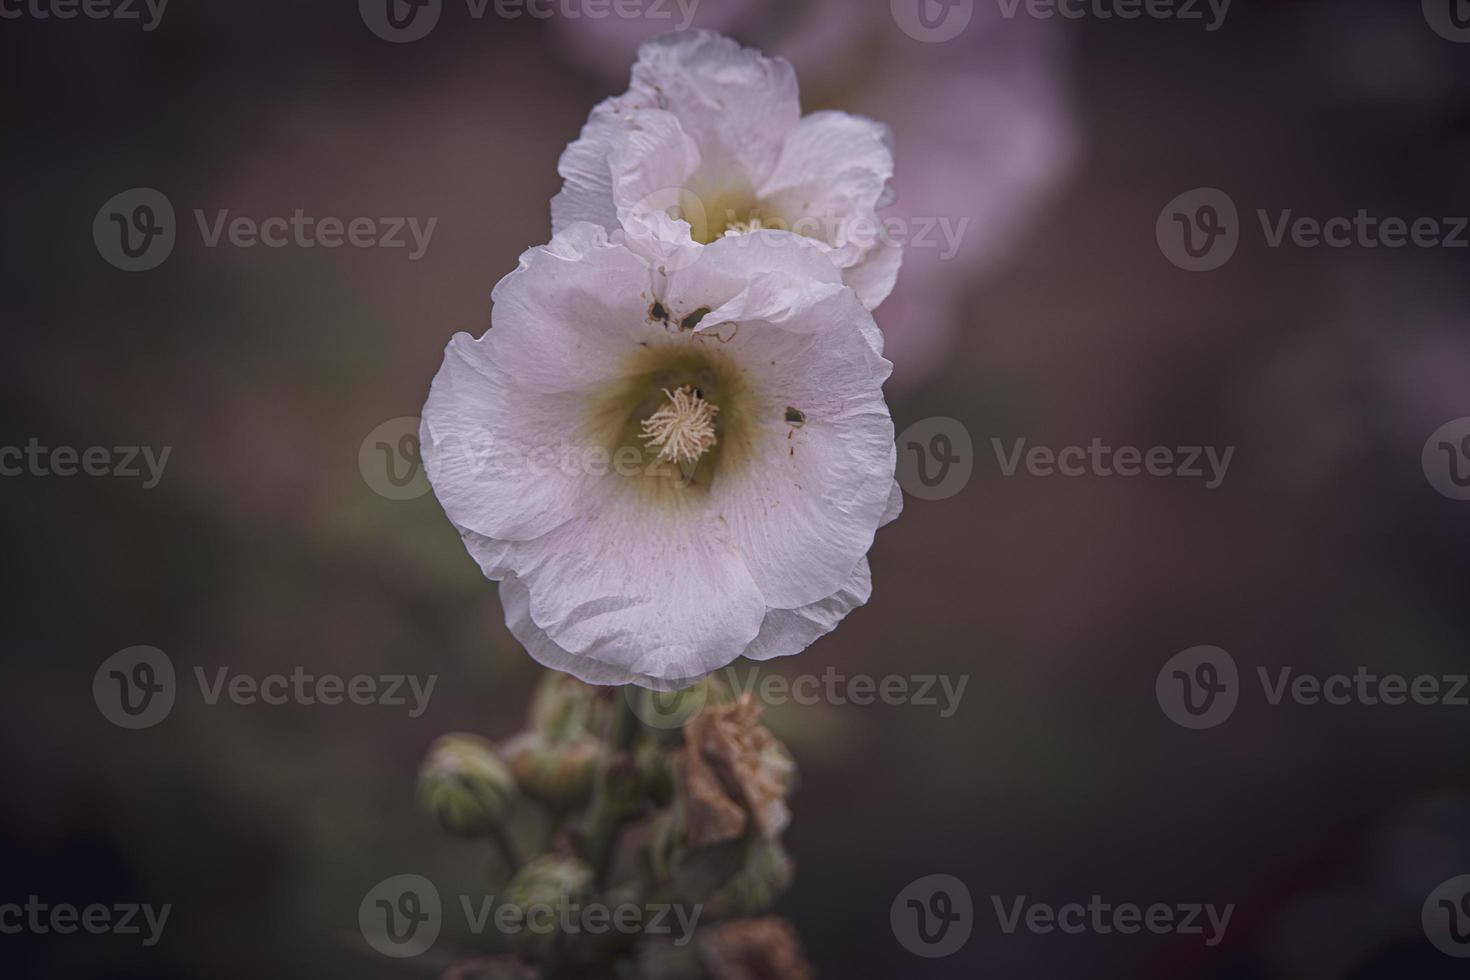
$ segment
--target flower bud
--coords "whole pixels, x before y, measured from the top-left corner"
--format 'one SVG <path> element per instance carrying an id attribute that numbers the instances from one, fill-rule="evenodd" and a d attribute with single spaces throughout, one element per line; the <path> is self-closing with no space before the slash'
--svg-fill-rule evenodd
<path id="1" fill-rule="evenodd" d="M 515 778 L 488 741 L 470 734 L 451 734 L 438 739 L 432 746 L 419 772 L 418 789 L 421 801 L 450 833 L 468 837 L 486 836 L 504 825 L 518 797 Z"/>
<path id="2" fill-rule="evenodd" d="M 548 671 L 543 677 L 533 696 L 529 714 L 530 729 L 555 742 L 573 739 L 583 735 L 603 735 L 611 715 L 610 703 L 604 690 L 584 683 L 570 676 L 554 671 Z"/>
<path id="3" fill-rule="evenodd" d="M 596 877 L 590 867 L 574 857 L 550 854 L 535 859 L 520 870 L 505 889 L 505 903 L 518 909 L 521 921 L 515 935 L 521 945 L 531 951 L 544 952 L 550 948 L 563 924 L 568 921 L 574 921 L 583 903 L 592 893 Z"/>
<path id="4" fill-rule="evenodd" d="M 563 742 L 555 742 L 538 732 L 524 732 L 503 744 L 502 751 L 516 780 L 525 794 L 559 811 L 571 810 L 585 805 L 591 796 L 604 746 L 597 738 L 585 735 Z"/>

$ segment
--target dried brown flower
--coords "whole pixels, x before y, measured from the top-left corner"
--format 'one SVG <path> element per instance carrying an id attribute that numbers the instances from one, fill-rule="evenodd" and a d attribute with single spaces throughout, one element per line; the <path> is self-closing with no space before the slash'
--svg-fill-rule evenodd
<path id="1" fill-rule="evenodd" d="M 734 703 L 710 706 L 690 720 L 684 728 L 685 743 L 679 765 L 689 845 L 703 847 L 738 839 L 751 821 L 759 834 L 774 838 L 789 822 L 790 812 L 784 800 L 794 777 L 794 766 L 789 755 L 767 728 L 759 724 L 761 708 L 747 695 Z"/>
<path id="2" fill-rule="evenodd" d="M 715 980 L 812 980 L 815 972 L 805 958 L 794 928 L 785 920 L 774 916 L 732 920 L 711 929 L 700 944 L 708 967 Z"/>

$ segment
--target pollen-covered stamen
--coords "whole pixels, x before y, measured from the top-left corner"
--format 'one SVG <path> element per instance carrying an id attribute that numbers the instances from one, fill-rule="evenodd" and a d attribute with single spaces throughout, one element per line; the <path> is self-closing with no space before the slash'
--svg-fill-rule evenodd
<path id="1" fill-rule="evenodd" d="M 669 402 L 642 423 L 641 435 L 649 449 L 657 450 L 659 459 L 685 467 L 693 464 L 716 444 L 715 416 L 720 412 L 717 406 L 705 400 L 699 391 L 688 384 L 673 391 L 662 389 Z"/>
<path id="2" fill-rule="evenodd" d="M 732 221 L 727 225 L 724 233 L 725 237 L 737 235 L 750 234 L 762 230 L 766 227 L 758 215 L 753 215 L 744 221 Z"/>

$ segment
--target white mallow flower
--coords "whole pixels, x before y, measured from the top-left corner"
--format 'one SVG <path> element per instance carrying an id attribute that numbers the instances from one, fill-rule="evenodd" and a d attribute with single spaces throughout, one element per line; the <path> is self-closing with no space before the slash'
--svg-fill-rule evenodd
<path id="1" fill-rule="evenodd" d="M 868 554 L 876 530 L 899 512 L 893 425 L 881 388 L 891 371 L 873 318 L 817 246 L 722 240 L 703 249 L 689 264 L 665 273 L 593 224 L 566 227 L 548 246 L 530 249 L 494 290 L 493 328 L 477 340 L 462 332 L 451 339 L 423 412 L 421 439 L 427 474 L 445 511 L 488 578 L 499 580 L 508 628 L 539 662 L 596 684 L 635 683 L 658 689 L 679 688 L 743 655 L 758 660 L 798 653 L 870 597 Z"/>
<path id="2" fill-rule="evenodd" d="M 629 243 L 669 267 L 679 251 L 754 232 L 773 231 L 810 240 L 831 259 L 868 309 L 875 309 L 893 289 L 903 250 L 886 234 L 877 210 L 890 202 L 894 164 L 889 129 L 871 120 L 833 110 L 801 116 L 796 77 L 788 61 L 768 58 L 710 31 L 680 31 L 644 44 L 640 50 L 628 92 L 598 104 L 577 140 L 568 146 L 558 165 L 565 184 L 551 204 L 554 232 L 584 220 L 627 235 Z"/>

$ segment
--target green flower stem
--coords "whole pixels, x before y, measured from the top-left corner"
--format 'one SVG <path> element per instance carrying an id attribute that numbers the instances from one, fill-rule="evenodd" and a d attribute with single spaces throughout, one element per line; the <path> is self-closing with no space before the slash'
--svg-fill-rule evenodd
<path id="1" fill-rule="evenodd" d="M 633 708 L 634 700 L 643 694 L 635 685 L 625 685 L 617 698 L 608 738 L 608 750 L 601 764 L 587 823 L 584 848 L 585 858 L 596 874 L 599 885 L 603 884 L 621 827 L 631 815 L 625 801 L 615 799 L 609 791 L 610 783 L 619 776 L 613 767 L 631 765 L 630 751 L 640 729 L 640 722 Z"/>
<path id="2" fill-rule="evenodd" d="M 612 720 L 609 741 L 615 751 L 631 749 L 640 728 L 640 721 L 633 708 L 636 699 L 641 698 L 643 694 L 642 688 L 630 684 L 622 687 L 620 698 Z"/>
<path id="3" fill-rule="evenodd" d="M 502 825 L 497 824 L 490 829 L 489 836 L 493 844 L 498 848 L 511 872 L 512 877 L 519 872 L 524 865 L 524 861 L 510 836 Z"/>

